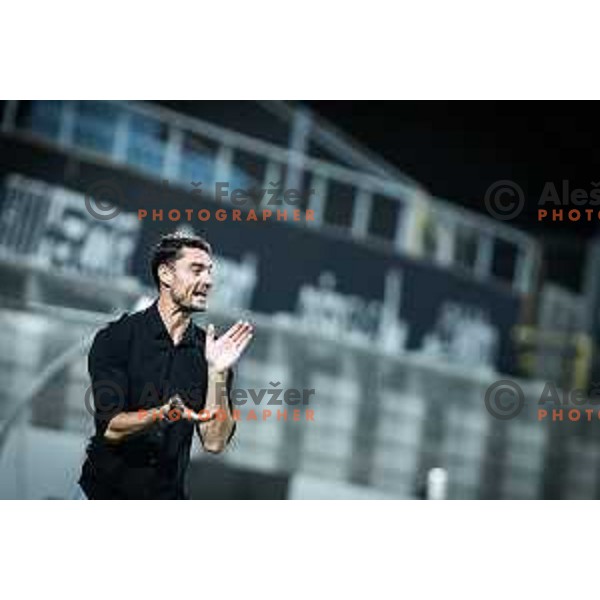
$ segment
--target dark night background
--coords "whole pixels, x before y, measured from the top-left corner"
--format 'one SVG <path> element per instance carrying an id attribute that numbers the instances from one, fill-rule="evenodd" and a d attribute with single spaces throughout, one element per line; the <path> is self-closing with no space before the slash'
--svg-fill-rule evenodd
<path id="1" fill-rule="evenodd" d="M 530 101 L 302 101 L 317 114 L 421 184 L 434 196 L 485 213 L 484 197 L 487 189 L 496 181 L 508 179 L 517 183 L 525 192 L 526 204 L 522 214 L 510 224 L 532 233 L 543 243 L 545 277 L 580 292 L 587 241 L 599 227 L 600 220 L 589 222 L 537 222 L 537 202 L 546 182 L 552 181 L 560 191 L 563 179 L 569 180 L 571 189 L 580 188 L 590 191 L 592 181 L 600 181 L 600 152 L 595 142 L 600 132 L 596 116 L 597 104 L 591 102 Z M 215 113 L 223 102 L 160 101 L 164 105 L 201 118 L 214 105 Z M 249 121 L 243 113 L 251 103 L 235 101 L 239 108 L 239 119 Z"/>
<path id="2" fill-rule="evenodd" d="M 544 245 L 546 274 L 573 289 L 579 288 L 585 254 L 585 242 L 598 228 L 599 222 L 538 222 L 536 202 L 546 182 L 553 181 L 559 190 L 563 179 L 569 180 L 571 189 L 580 188 L 590 191 L 592 181 L 600 181 L 600 152 L 596 144 L 600 131 L 596 116 L 597 104 L 590 102 L 421 101 L 381 102 L 308 102 L 313 109 L 425 186 L 433 195 L 485 213 L 483 199 L 488 188 L 493 182 L 504 179 L 515 181 L 524 191 L 526 199 L 525 210 L 512 224 L 536 235 Z"/>

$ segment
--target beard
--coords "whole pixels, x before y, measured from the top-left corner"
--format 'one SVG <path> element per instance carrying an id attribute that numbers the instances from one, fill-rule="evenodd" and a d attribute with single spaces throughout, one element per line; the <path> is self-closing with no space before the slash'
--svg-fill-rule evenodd
<path id="1" fill-rule="evenodd" d="M 181 311 L 189 313 L 204 312 L 206 309 L 206 300 L 204 299 L 196 298 L 190 294 L 187 295 L 176 289 L 171 288 L 171 298 L 174 304 L 176 304 Z"/>

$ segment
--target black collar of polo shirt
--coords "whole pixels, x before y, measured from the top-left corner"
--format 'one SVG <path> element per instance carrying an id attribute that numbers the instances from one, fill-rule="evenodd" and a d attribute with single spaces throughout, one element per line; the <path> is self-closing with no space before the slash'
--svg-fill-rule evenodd
<path id="1" fill-rule="evenodd" d="M 158 299 L 147 310 L 147 314 L 149 318 L 149 330 L 153 339 L 165 340 L 172 344 L 173 342 L 158 310 Z M 194 324 L 191 318 L 188 326 L 180 342 L 176 347 L 191 346 L 197 346 L 199 341 L 197 334 L 197 328 Z"/>

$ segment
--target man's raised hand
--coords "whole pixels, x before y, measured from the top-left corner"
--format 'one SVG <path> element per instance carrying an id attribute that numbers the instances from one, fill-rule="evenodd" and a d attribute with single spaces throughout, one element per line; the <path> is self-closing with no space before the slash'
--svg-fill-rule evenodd
<path id="1" fill-rule="evenodd" d="M 211 324 L 208 325 L 206 334 L 205 353 L 205 357 L 208 364 L 209 370 L 213 370 L 218 372 L 222 372 L 230 368 L 235 364 L 250 342 L 253 337 L 254 328 L 252 324 L 244 321 L 238 321 L 224 334 L 217 339 L 215 337 L 215 327 Z"/>

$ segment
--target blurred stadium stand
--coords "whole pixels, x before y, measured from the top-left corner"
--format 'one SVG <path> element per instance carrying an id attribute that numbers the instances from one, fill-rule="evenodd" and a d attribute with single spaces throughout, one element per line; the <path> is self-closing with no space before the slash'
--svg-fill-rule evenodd
<path id="1" fill-rule="evenodd" d="M 217 252 L 217 281 L 209 310 L 212 321 L 223 326 L 244 314 L 257 323 L 257 337 L 238 369 L 237 388 L 264 388 L 279 380 L 281 388 L 316 389 L 310 403 L 315 421 L 246 421 L 252 402 L 241 408 L 243 419 L 232 447 L 219 459 L 204 456 L 195 440 L 190 480 L 195 498 L 422 498 L 421 483 L 432 468 L 441 466 L 448 475 L 448 498 L 592 498 L 600 495 L 600 449 L 594 440 L 595 423 L 538 422 L 533 408 L 543 379 L 564 371 L 561 385 L 586 384 L 591 351 L 584 324 L 577 321 L 579 298 L 567 298 L 562 290 L 542 285 L 540 245 L 524 232 L 431 197 L 422 187 L 303 107 L 279 102 L 197 103 L 195 112 L 206 110 L 204 120 L 157 104 L 125 102 L 4 101 L 0 150 L 0 316 L 3 331 L 0 358 L 0 498 L 68 498 L 93 424 L 85 405 L 87 378 L 85 355 L 95 329 L 117 314 L 143 305 L 153 295 L 147 265 L 148 250 L 161 234 L 183 228 L 207 235 Z M 315 221 L 261 222 L 139 220 L 136 209 L 233 208 L 210 193 L 219 181 L 244 189 L 276 186 L 303 192 L 297 209 L 314 211 Z M 518 419 L 504 421 L 491 418 L 482 401 L 489 384 L 508 377 L 520 382 L 530 402 Z M 93 218 L 84 201 L 100 182 L 113 193 L 112 201 L 123 211 L 112 219 Z M 257 192 L 244 210 L 270 208 Z"/>

